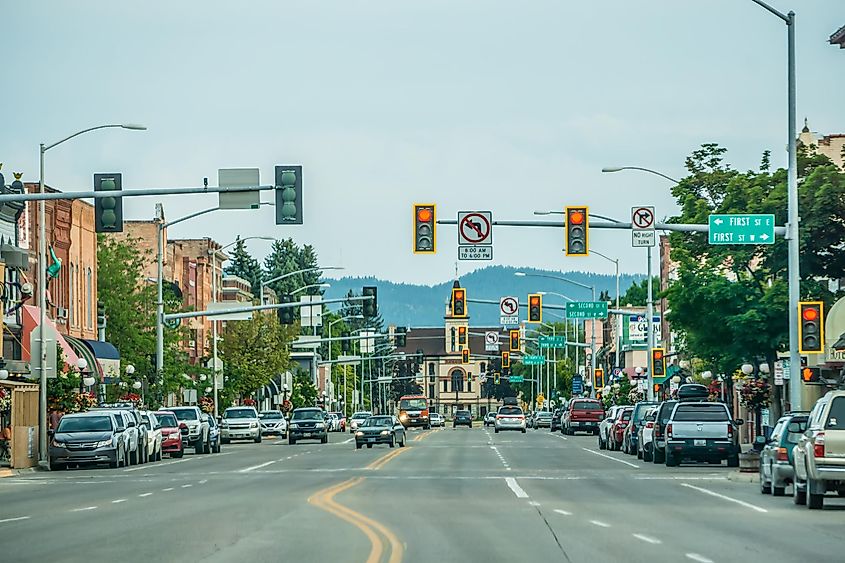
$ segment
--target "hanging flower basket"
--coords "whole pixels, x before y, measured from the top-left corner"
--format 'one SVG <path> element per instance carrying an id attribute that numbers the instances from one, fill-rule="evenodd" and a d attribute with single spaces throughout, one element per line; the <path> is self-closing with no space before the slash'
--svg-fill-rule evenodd
<path id="1" fill-rule="evenodd" d="M 212 398 L 208 397 L 202 397 L 199 401 L 199 406 L 203 413 L 212 413 L 214 410 L 214 403 Z"/>
<path id="2" fill-rule="evenodd" d="M 82 393 L 78 393 L 75 398 L 77 412 L 85 411 L 97 405 L 97 399 L 94 393 L 88 392 L 84 392 Z"/>
<path id="3" fill-rule="evenodd" d="M 246 406 L 254 406 L 256 405 L 256 401 L 254 399 L 250 398 L 247 398 L 243 400 L 243 404 Z"/>
<path id="4" fill-rule="evenodd" d="M 0 413 L 4 413 L 11 410 L 11 392 L 5 389 L 0 389 Z"/>
<path id="5" fill-rule="evenodd" d="M 751 410 L 755 410 L 766 406 L 769 402 L 771 391 L 771 387 L 766 379 L 751 379 L 747 380 L 740 390 L 740 403 L 747 408 Z"/>
<path id="6" fill-rule="evenodd" d="M 711 381 L 708 387 L 708 400 L 713 402 L 721 400 L 722 395 L 722 387 L 720 382 L 716 381 Z"/>
<path id="7" fill-rule="evenodd" d="M 133 393 L 126 393 L 119 397 L 119 401 L 124 402 L 130 402 L 134 404 L 140 403 L 141 399 L 140 395 Z"/>

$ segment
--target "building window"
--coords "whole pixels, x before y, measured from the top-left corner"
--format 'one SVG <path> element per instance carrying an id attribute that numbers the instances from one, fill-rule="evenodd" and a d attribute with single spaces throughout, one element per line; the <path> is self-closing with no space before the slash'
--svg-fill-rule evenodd
<path id="1" fill-rule="evenodd" d="M 93 295 L 93 279 L 92 270 L 89 266 L 86 271 L 86 320 L 87 322 L 86 327 L 90 329 L 93 325 L 93 311 L 92 307 Z"/>
<path id="2" fill-rule="evenodd" d="M 444 393 L 448 393 L 448 380 L 446 379 L 445 378 L 442 382 L 442 392 Z"/>
<path id="3" fill-rule="evenodd" d="M 69 301 L 67 311 L 68 309 L 68 326 L 74 326 L 76 298 L 75 275 L 75 267 L 72 262 L 69 266 Z"/>
<path id="4" fill-rule="evenodd" d="M 429 385 L 429 398 L 434 398 L 435 396 L 435 385 L 431 384 L 433 385 Z"/>
<path id="5" fill-rule="evenodd" d="M 456 329 L 455 327 L 451 327 L 451 352 L 453 353 L 457 352 L 456 345 Z"/>
<path id="6" fill-rule="evenodd" d="M 472 392 L 472 375 L 469 371 L 467 374 L 466 385 L 466 391 L 468 392 Z"/>

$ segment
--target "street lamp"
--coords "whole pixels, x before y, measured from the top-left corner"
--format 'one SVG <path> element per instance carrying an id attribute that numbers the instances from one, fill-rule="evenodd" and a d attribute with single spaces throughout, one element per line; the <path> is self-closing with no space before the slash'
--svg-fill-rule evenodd
<path id="1" fill-rule="evenodd" d="M 4 380 L 8 379 L 9 375 L 9 371 L 6 369 L 0 369 L 0 380 Z"/>
<path id="2" fill-rule="evenodd" d="M 312 267 L 291 272 L 277 276 L 268 280 L 261 280 L 260 285 L 260 301 L 263 306 L 264 303 L 264 287 L 270 284 L 298 274 L 308 273 L 317 271 L 338 270 L 343 270 L 345 267 Z"/>
<path id="3" fill-rule="evenodd" d="M 712 373 L 710 370 L 706 370 L 700 374 L 702 378 L 707 379 L 711 379 L 712 377 Z"/>
<path id="4" fill-rule="evenodd" d="M 95 382 L 95 378 L 93 377 L 87 372 L 88 364 L 87 359 L 80 357 L 77 361 L 77 366 L 82 376 L 81 380 L 81 384 L 85 387 L 91 387 Z"/>
<path id="5" fill-rule="evenodd" d="M 746 363 L 741 366 L 741 372 L 747 376 L 750 375 L 754 372 L 754 367 L 751 363 Z"/>
<path id="6" fill-rule="evenodd" d="M 44 328 L 46 323 L 46 260 L 46 217 L 45 200 L 41 199 L 38 205 L 39 238 L 38 255 L 38 279 L 40 356 L 38 363 L 40 386 L 40 392 L 39 425 L 40 429 L 39 442 L 39 464 L 46 467 L 48 458 L 47 413 L 47 347 Z M 40 156 L 39 161 L 40 174 L 39 181 L 39 193 L 43 195 L 45 191 L 45 152 L 73 138 L 92 131 L 109 128 L 120 128 L 130 130 L 147 130 L 143 125 L 127 123 L 125 124 L 107 124 L 83 129 L 49 145 L 43 143 L 39 145 Z"/>
<path id="7" fill-rule="evenodd" d="M 332 381 L 333 373 L 333 364 L 331 363 L 332 357 L 332 328 L 334 324 L 343 321 L 355 319 L 364 319 L 365 317 L 359 313 L 355 315 L 348 315 L 329 322 L 328 327 L 328 336 L 329 340 L 328 344 L 329 376 L 330 381 Z M 344 368 L 343 398 L 344 406 L 344 414 L 347 414 L 345 412 L 347 380 L 345 366 Z"/>
<path id="8" fill-rule="evenodd" d="M 302 291 L 309 289 L 318 288 L 322 289 L 331 287 L 331 284 L 327 283 L 317 283 L 315 284 L 309 284 L 301 287 L 291 292 L 291 295 L 294 295 Z"/>

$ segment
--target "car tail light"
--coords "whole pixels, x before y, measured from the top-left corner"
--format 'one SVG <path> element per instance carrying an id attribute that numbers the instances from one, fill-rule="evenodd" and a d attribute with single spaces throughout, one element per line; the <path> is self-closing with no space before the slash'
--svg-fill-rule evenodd
<path id="1" fill-rule="evenodd" d="M 777 461 L 788 461 L 788 454 L 787 449 L 783 447 L 779 447 L 777 450 L 777 454 L 776 457 Z"/>
<path id="2" fill-rule="evenodd" d="M 667 437 L 671 438 L 672 436 L 672 428 L 673 430 L 672 424 L 668 424 L 666 428 L 667 433 Z"/>
<path id="3" fill-rule="evenodd" d="M 814 439 L 814 457 L 825 457 L 825 447 L 824 449 L 825 441 L 825 437 L 824 432 L 819 432 Z"/>
<path id="4" fill-rule="evenodd" d="M 654 426 L 654 431 L 653 433 L 654 437 L 660 437 L 662 434 L 661 427 L 657 425 Z"/>
<path id="5" fill-rule="evenodd" d="M 729 423 L 727 426 L 727 434 L 729 438 L 733 438 L 733 433 L 734 431 L 733 424 Z"/>

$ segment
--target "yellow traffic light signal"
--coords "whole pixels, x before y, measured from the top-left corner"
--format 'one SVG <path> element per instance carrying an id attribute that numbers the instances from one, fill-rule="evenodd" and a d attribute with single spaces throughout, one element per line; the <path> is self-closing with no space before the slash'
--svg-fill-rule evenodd
<path id="1" fill-rule="evenodd" d="M 504 369 L 510 368 L 510 352 L 506 351 L 501 352 L 501 367 Z"/>
<path id="2" fill-rule="evenodd" d="M 594 389 L 600 389 L 604 387 L 604 370 L 601 368 L 596 368 L 594 371 Z"/>
<path id="3" fill-rule="evenodd" d="M 458 326 L 458 342 L 459 346 L 463 346 L 467 345 L 467 326 Z"/>
<path id="4" fill-rule="evenodd" d="M 665 350 L 662 348 L 652 348 L 651 352 L 652 354 L 652 373 L 653 377 L 665 377 L 666 373 L 666 369 Z"/>
<path id="5" fill-rule="evenodd" d="M 565 232 L 566 235 L 565 246 L 567 256 L 587 256 L 589 253 L 588 236 L 589 230 L 589 218 L 588 207 L 584 206 L 567 206 L 565 210 L 566 219 Z"/>
<path id="6" fill-rule="evenodd" d="M 462 364 L 469 364 L 470 362 L 470 352 L 469 348 L 465 347 L 466 348 L 463 348 L 461 352 L 462 356 Z"/>
<path id="7" fill-rule="evenodd" d="M 542 323 L 542 294 L 529 294 L 528 299 L 528 322 L 537 323 Z"/>
<path id="8" fill-rule="evenodd" d="M 802 354 L 819 354 L 824 353 L 824 331 L 823 302 L 817 301 L 811 302 L 799 302 L 799 352 Z"/>
<path id="9" fill-rule="evenodd" d="M 413 208 L 414 216 L 414 253 L 436 253 L 436 231 L 435 204 L 414 204 Z"/>
<path id="10" fill-rule="evenodd" d="M 458 318 L 467 318 L 466 295 L 466 290 L 463 288 L 457 287 L 452 289 L 452 316 Z"/>
<path id="11" fill-rule="evenodd" d="M 511 329 L 509 332 L 509 352 L 518 352 L 520 349 L 520 329 Z"/>

